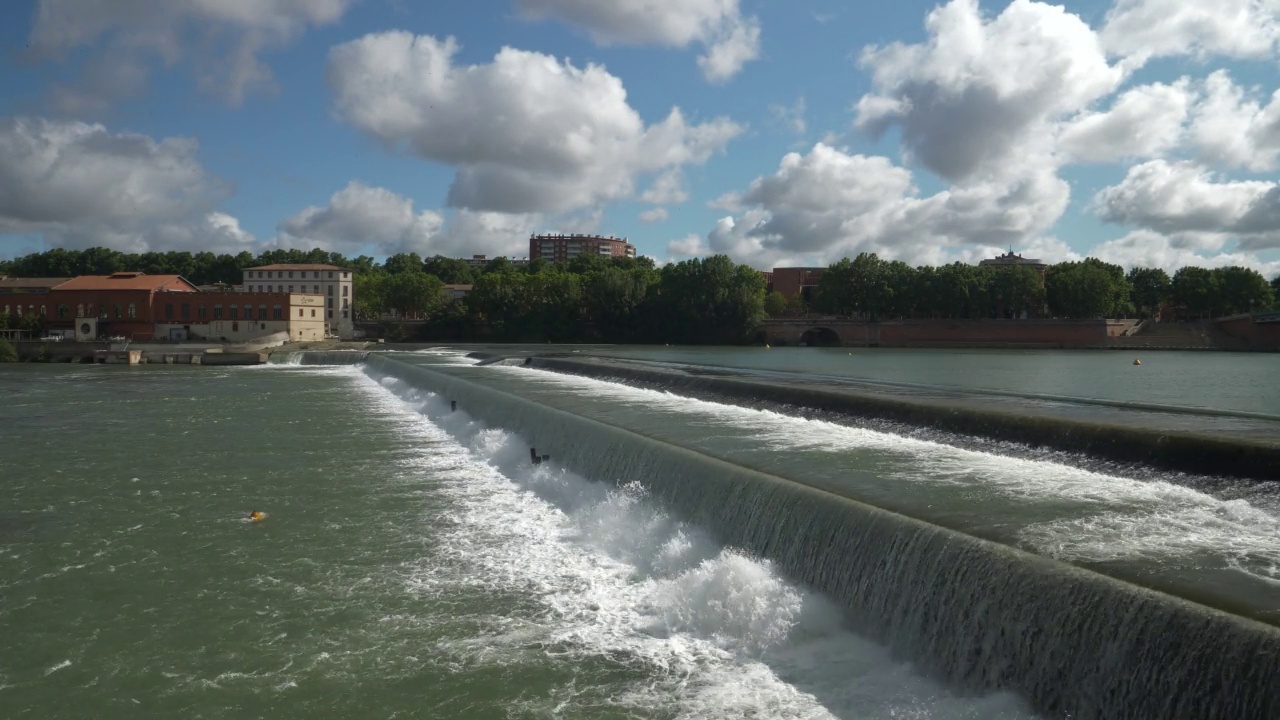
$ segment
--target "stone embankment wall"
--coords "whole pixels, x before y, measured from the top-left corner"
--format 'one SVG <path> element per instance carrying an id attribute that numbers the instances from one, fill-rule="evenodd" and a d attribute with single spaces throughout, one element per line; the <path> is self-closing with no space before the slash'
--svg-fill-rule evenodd
<path id="1" fill-rule="evenodd" d="M 1216 329 L 1220 332 L 1244 343 L 1248 350 L 1280 351 L 1280 322 L 1257 322 L 1254 316 L 1248 315 L 1242 315 L 1234 317 L 1225 318 L 1215 323 Z"/>
<path id="2" fill-rule="evenodd" d="M 1103 348 L 1109 346 L 1111 338 L 1119 337 L 1131 327 L 1135 321 L 1088 320 L 1084 321 L 1056 320 L 918 320 L 888 321 L 875 323 L 821 318 L 802 318 L 766 322 L 762 327 L 765 342 L 776 345 L 793 345 L 805 342 L 807 333 L 819 328 L 826 328 L 839 336 L 839 345 L 854 346 L 908 347 L 1010 347 L 1033 348 Z"/>

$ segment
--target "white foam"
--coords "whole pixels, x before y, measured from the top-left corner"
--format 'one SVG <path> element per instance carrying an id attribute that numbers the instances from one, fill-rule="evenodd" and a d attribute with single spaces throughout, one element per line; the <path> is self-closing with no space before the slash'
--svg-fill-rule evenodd
<path id="1" fill-rule="evenodd" d="M 906 469 L 892 470 L 892 479 L 905 485 L 953 486 L 968 493 L 969 501 L 979 506 L 985 493 L 995 493 L 1057 516 L 1051 520 L 1032 523 L 1018 533 L 1019 539 L 1038 552 L 1072 561 L 1094 562 L 1144 558 L 1179 558 L 1214 553 L 1217 567 L 1235 569 L 1263 579 L 1276 579 L 1274 568 L 1280 566 L 1280 516 L 1242 500 L 1224 500 L 1194 489 L 1162 480 L 1141 480 L 1109 475 L 1051 462 L 986 453 L 894 434 L 702 400 L 595 379 L 512 366 L 494 366 L 492 372 L 519 374 L 521 381 L 548 384 L 579 395 L 743 429 L 759 446 L 789 451 L 806 450 L 836 454 L 870 450 L 895 454 L 911 460 Z"/>
<path id="2" fill-rule="evenodd" d="M 786 718 L 879 717 L 983 718 L 1030 717 L 1018 700 L 1006 695 L 962 699 L 891 658 L 885 649 L 842 629 L 840 611 L 824 598 L 786 581 L 771 564 L 716 545 L 704 532 L 675 520 L 650 500 L 641 484 L 618 487 L 588 481 L 550 463 L 534 466 L 527 461 L 527 444 L 502 429 L 485 427 L 462 411 L 450 413 L 444 401 L 394 378 L 382 378 L 378 384 L 411 411 L 426 413 L 440 430 L 425 437 L 438 461 L 451 464 L 450 479 L 434 489 L 451 497 L 455 511 L 431 520 L 442 549 L 409 579 L 415 590 L 433 598 L 447 597 L 460 584 L 500 597 L 514 597 L 536 606 L 528 612 L 478 619 L 484 631 L 474 637 L 442 643 L 441 650 L 456 655 L 460 664 L 568 663 L 575 668 L 576 686 L 552 705 L 522 708 L 522 714 L 562 714 L 578 702 L 609 706 L 615 712 L 693 718 L 782 717 Z M 599 676 L 602 687 L 591 686 L 585 667 L 617 667 Z"/>

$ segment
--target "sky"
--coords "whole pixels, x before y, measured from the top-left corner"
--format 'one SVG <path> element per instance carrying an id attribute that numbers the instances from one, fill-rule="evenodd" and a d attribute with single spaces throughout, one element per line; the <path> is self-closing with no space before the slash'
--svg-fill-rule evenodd
<path id="1" fill-rule="evenodd" d="M 632 0 L 9 0 L 0 14 L 0 258 L 60 247 L 230 252 L 319 247 L 349 255 L 524 255 L 533 232 L 589 232 L 625 237 L 660 263 L 721 252 L 759 268 L 824 264 L 865 251 L 915 264 L 978 260 L 1008 250 L 1054 262 L 1092 256 L 1127 266 L 1238 265 L 1280 275 L 1280 0 L 1074 0 L 1060 6 L 1032 1 Z"/>

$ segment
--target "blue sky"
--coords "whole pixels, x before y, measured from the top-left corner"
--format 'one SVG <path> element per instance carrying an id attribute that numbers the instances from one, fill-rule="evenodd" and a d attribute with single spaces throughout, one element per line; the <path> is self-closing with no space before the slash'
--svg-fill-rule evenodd
<path id="1" fill-rule="evenodd" d="M 409 0 L 41 0 L 7 3 L 0 13 L 0 258 L 58 246 L 231 251 L 320 246 L 350 254 L 521 254 L 529 231 L 591 231 L 630 237 L 643 253 L 665 260 L 721 251 L 757 266 L 823 263 L 866 250 L 915 263 L 979 259 L 1007 246 L 1054 261 L 1093 254 L 1124 265 L 1249 264 L 1273 275 L 1280 271 L 1280 100 L 1273 100 L 1280 56 L 1280 3 L 1243 0 L 1083 0 L 1055 6 L 1032 2 L 865 3 L 708 0 L 484 0 L 420 3 Z"/>

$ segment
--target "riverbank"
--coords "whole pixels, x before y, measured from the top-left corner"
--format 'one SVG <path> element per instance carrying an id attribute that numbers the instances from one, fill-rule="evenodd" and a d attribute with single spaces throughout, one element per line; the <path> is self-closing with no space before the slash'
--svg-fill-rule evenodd
<path id="1" fill-rule="evenodd" d="M 182 365 L 211 365 L 215 366 L 263 364 L 269 362 L 272 355 L 308 351 L 318 352 L 360 350 L 378 344 L 365 341 L 335 341 L 289 342 L 268 347 L 253 343 L 125 343 L 58 341 L 19 341 L 13 343 L 18 361 L 78 364 L 102 363 L 136 365 L 151 364 Z"/>

